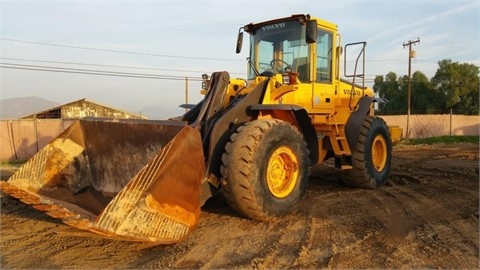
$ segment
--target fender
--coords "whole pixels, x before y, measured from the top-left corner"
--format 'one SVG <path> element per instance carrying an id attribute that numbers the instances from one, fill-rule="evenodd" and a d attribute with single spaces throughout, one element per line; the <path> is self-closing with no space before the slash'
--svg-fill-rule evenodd
<path id="1" fill-rule="evenodd" d="M 319 148 L 318 137 L 316 133 L 315 129 L 307 112 L 305 108 L 297 105 L 285 104 L 257 104 L 249 107 L 249 110 L 254 111 L 265 111 L 269 110 L 272 111 L 279 110 L 288 111 L 292 111 L 294 116 L 308 146 L 310 153 L 309 158 L 310 156 L 311 164 L 313 165 L 318 163 L 319 155 Z"/>
<path id="2" fill-rule="evenodd" d="M 374 102 L 385 103 L 383 99 L 375 97 L 363 96 L 365 97 L 361 97 L 357 104 L 357 110 L 351 113 L 346 123 L 345 128 L 345 132 L 347 141 L 349 145 L 351 152 L 356 147 L 358 140 L 360 129 L 364 119 L 367 114 L 369 113 L 371 104 Z"/>
<path id="3" fill-rule="evenodd" d="M 204 151 L 207 171 L 205 177 L 202 181 L 202 189 L 200 201 L 202 205 L 219 190 L 219 184 L 209 176 L 213 174 L 218 180 L 221 175 L 220 171 L 221 159 L 226 144 L 235 127 L 242 123 L 254 120 L 258 117 L 258 112 L 253 112 L 247 109 L 253 104 L 257 104 L 263 100 L 268 84 L 269 79 L 260 83 L 250 92 L 244 96 L 239 97 L 236 101 L 232 102 L 226 109 L 222 109 L 223 103 L 222 98 L 225 92 L 224 89 L 228 86 L 224 83 L 228 82 L 229 74 L 225 72 L 212 73 L 212 78 L 218 78 L 212 81 L 208 95 L 213 95 L 209 99 L 205 98 L 201 103 L 205 102 L 209 102 L 209 108 L 206 119 L 201 124 L 202 129 L 203 151 Z M 194 119 L 198 117 L 199 112 L 192 112 L 192 115 L 188 115 L 187 119 Z"/>
<path id="4" fill-rule="evenodd" d="M 265 80 L 249 93 L 238 101 L 228 107 L 225 111 L 221 110 L 217 111 L 214 117 L 209 118 L 208 128 L 208 132 L 204 135 L 207 140 L 208 138 L 208 144 L 205 148 L 212 164 L 212 159 L 218 158 L 223 152 L 223 147 L 228 139 L 224 136 L 230 136 L 229 130 L 230 130 L 235 126 L 242 123 L 254 120 L 258 117 L 258 112 L 253 112 L 248 109 L 252 104 L 258 104 L 263 99 L 269 80 Z"/>
<path id="5" fill-rule="evenodd" d="M 268 84 L 269 80 L 265 80 L 257 85 L 254 89 L 245 96 L 241 97 L 236 101 L 232 102 L 229 107 L 224 110 L 219 108 L 217 111 L 215 111 L 209 119 L 203 134 L 204 138 L 204 150 L 207 154 L 208 172 L 215 174 L 219 178 L 221 174 L 220 173 L 221 156 L 232 132 L 237 125 L 254 120 L 258 117 L 258 112 L 253 112 L 248 109 L 252 104 L 257 104 L 263 100 Z"/>

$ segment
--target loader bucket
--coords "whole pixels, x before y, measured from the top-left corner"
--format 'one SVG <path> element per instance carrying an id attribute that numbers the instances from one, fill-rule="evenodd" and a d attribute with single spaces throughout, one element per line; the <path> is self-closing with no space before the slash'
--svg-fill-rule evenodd
<path id="1" fill-rule="evenodd" d="M 118 239 L 162 243 L 174 243 L 182 240 L 193 230 L 198 221 L 200 213 L 200 184 L 205 171 L 205 165 L 200 132 L 182 122 L 170 121 L 114 121 L 80 120 L 74 123 L 21 167 L 8 181 L 0 181 L 0 189 L 41 211 L 74 227 L 94 232 Z"/>

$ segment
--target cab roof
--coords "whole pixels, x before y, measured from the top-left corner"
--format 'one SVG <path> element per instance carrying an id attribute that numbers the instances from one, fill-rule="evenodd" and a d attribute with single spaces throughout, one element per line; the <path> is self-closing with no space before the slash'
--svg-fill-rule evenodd
<path id="1" fill-rule="evenodd" d="M 244 28 L 245 32 L 250 33 L 254 32 L 257 29 L 263 26 L 269 25 L 282 22 L 298 20 L 299 22 L 303 24 L 307 22 L 309 20 L 316 20 L 318 24 L 326 28 L 328 28 L 334 31 L 338 31 L 338 26 L 335 24 L 325 20 L 319 18 L 313 17 L 312 17 L 308 14 L 295 14 L 289 17 L 280 18 L 262 22 L 256 23 L 251 23 L 244 26 Z"/>

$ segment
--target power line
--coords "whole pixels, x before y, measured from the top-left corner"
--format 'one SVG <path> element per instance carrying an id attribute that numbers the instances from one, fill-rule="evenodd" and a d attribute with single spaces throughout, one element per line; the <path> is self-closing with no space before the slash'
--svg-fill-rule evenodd
<path id="1" fill-rule="evenodd" d="M 7 60 L 15 61 L 30 62 L 46 63 L 55 64 L 60 64 L 75 65 L 86 66 L 109 67 L 115 68 L 136 69 L 142 70 L 165 71 L 179 72 L 196 73 L 211 73 L 214 71 L 208 72 L 204 70 L 195 70 L 175 69 L 159 68 L 155 68 L 135 66 L 113 65 L 100 64 L 84 63 L 77 62 L 57 61 L 48 60 L 26 59 L 18 58 L 0 57 L 0 59 Z M 243 72 L 229 72 L 230 74 L 245 75 L 247 71 Z M 375 77 L 380 75 L 374 74 L 370 75 L 366 74 L 365 77 Z M 385 61 L 393 61 L 391 60 L 384 60 Z M 372 79 L 365 79 L 368 80 L 374 80 Z M 383 61 L 382 60 L 378 60 L 379 61 Z M 378 61 L 375 60 L 372 61 Z"/>
<path id="2" fill-rule="evenodd" d="M 223 58 L 210 58 L 206 57 L 184 56 L 172 55 L 142 52 L 127 51 L 110 49 L 79 46 L 61 44 L 22 40 L 6 38 L 1 38 L 1 40 L 29 44 L 30 44 L 59 47 L 75 49 L 89 50 L 98 51 L 118 53 L 138 55 L 159 57 L 172 58 L 182 59 L 201 60 L 216 61 L 239 62 L 244 62 L 244 60 Z M 369 59 L 364 62 L 390 62 L 405 61 L 404 59 Z M 419 61 L 434 63 L 424 60 L 416 60 Z"/>
<path id="3" fill-rule="evenodd" d="M 70 73 L 75 74 L 96 75 L 109 76 L 124 77 L 135 78 L 152 79 L 175 80 L 185 80 L 185 76 L 164 75 L 154 74 L 133 73 L 123 72 L 117 72 L 101 70 L 80 69 L 57 67 L 48 66 L 26 65 L 10 63 L 0 63 L 0 68 L 37 71 L 49 72 Z M 201 78 L 190 78 L 190 80 L 197 81 L 201 81 Z"/>
<path id="4" fill-rule="evenodd" d="M 155 74 L 135 73 L 112 71 L 101 70 L 83 69 L 69 68 L 54 66 L 25 65 L 12 63 L 0 62 L 0 68 L 4 68 L 22 70 L 38 71 L 51 72 L 70 73 L 75 74 L 96 75 L 113 76 L 121 77 L 140 78 L 155 79 L 176 80 L 184 80 L 188 76 L 168 75 Z M 189 77 L 188 78 L 193 81 L 201 81 L 201 78 Z M 374 79 L 366 79 L 366 82 L 374 82 Z M 55 62 L 53 61 L 46 61 L 49 62 Z"/>
<path id="5" fill-rule="evenodd" d="M 211 58 L 201 57 L 185 56 L 171 55 L 161 54 L 142 52 L 138 52 L 118 50 L 99 48 L 87 47 L 67 45 L 50 43 L 38 42 L 21 40 L 5 38 L 1 38 L 1 40 L 20 43 L 40 45 L 68 48 L 87 50 L 98 51 L 118 53 L 138 55 L 158 57 L 172 58 L 183 59 L 198 60 L 219 61 L 240 62 L 244 62 L 244 60 L 233 59 L 219 58 Z"/>
<path id="6" fill-rule="evenodd" d="M 86 66 L 109 67 L 117 68 L 134 69 L 144 70 L 165 71 L 179 72 L 196 73 L 209 73 L 204 70 L 200 71 L 201 70 L 189 70 L 177 69 L 155 68 L 151 68 L 135 66 L 112 65 L 100 64 L 82 63 L 76 62 L 54 61 L 44 60 L 26 59 L 16 58 L 0 57 L 0 59 L 5 60 L 19 61 L 28 62 L 49 63 L 52 64 L 62 64 L 75 65 Z M 233 74 L 243 74 L 246 72 L 230 72 L 228 73 Z"/>
<path id="7" fill-rule="evenodd" d="M 187 77 L 194 81 L 201 81 L 201 79 L 194 77 L 178 75 L 152 74 L 138 73 L 134 73 L 115 71 L 85 69 L 70 68 L 57 66 L 48 66 L 30 65 L 18 64 L 14 63 L 0 62 L 0 68 L 5 68 L 22 70 L 43 71 L 57 72 L 68 73 L 85 74 L 98 75 L 107 75 L 112 76 L 114 75 L 122 77 L 149 78 L 158 79 L 167 78 L 165 79 L 175 78 L 178 80 L 183 80 Z M 32 60 L 20 59 L 18 60 L 28 61 L 49 63 L 89 65 L 93 66 L 110 67 L 131 68 L 135 68 L 135 67 L 120 66 L 110 65 L 103 65 L 67 62 L 55 61 Z M 166 69 L 146 68 L 136 67 L 139 69 L 153 70 L 176 71 L 174 70 Z M 366 82 L 373 83 L 375 79 L 365 79 Z M 0 58 L 1 59 L 5 59 L 16 60 L 16 58 Z M 367 75 L 366 76 L 375 77 L 380 75 Z M 233 74 L 245 74 L 243 73 L 230 73 Z M 178 71 L 184 71 L 183 69 Z"/>

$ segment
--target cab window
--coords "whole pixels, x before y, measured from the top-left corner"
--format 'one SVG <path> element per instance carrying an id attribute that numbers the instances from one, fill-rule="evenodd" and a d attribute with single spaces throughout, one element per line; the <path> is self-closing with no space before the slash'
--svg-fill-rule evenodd
<path id="1" fill-rule="evenodd" d="M 324 30 L 318 29 L 317 43 L 316 76 L 316 82 L 323 83 L 332 83 L 332 46 L 333 34 Z"/>

